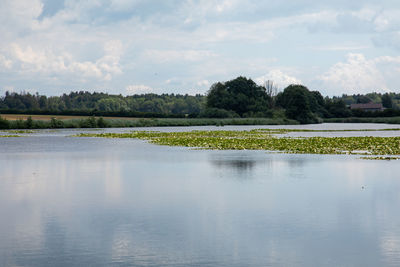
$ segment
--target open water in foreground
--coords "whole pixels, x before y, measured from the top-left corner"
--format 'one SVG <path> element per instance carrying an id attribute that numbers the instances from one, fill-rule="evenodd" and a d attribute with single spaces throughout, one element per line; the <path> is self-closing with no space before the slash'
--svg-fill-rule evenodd
<path id="1" fill-rule="evenodd" d="M 126 139 L 76 138 L 67 136 L 75 131 L 43 131 L 20 138 L 0 138 L 0 266 L 400 266 L 400 161 L 383 161 L 361 160 L 360 156 L 334 155 L 300 155 L 272 153 L 261 151 L 211 151 L 153 145 L 140 140 Z M 373 127 L 393 128 L 393 125 L 346 125 L 334 126 L 341 129 Z M 369 132 L 364 134 L 393 136 L 397 133 Z M 309 127 L 332 128 L 332 124 Z M 340 135 L 354 135 L 345 132 Z"/>

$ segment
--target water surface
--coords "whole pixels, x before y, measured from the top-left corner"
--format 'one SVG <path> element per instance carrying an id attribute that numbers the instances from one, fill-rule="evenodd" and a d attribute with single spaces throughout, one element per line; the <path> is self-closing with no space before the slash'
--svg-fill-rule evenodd
<path id="1" fill-rule="evenodd" d="M 77 138 L 67 136 L 80 131 L 43 131 L 20 138 L 0 138 L 0 266 L 250 266 L 400 266 L 400 161 L 365 161 L 356 156 L 340 155 L 292 155 L 259 151 L 212 151 L 152 145 L 140 140 L 125 139 Z M 393 126 L 361 124 L 360 128 L 372 127 L 393 128 Z M 252 127 L 231 127 L 235 129 L 251 129 Z M 172 128 L 158 128 L 155 130 L 168 130 Z M 339 126 L 348 129 L 349 124 Z"/>

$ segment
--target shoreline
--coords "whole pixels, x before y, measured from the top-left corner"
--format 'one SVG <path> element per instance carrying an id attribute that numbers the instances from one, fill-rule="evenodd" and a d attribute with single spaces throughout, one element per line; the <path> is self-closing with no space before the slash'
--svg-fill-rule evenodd
<path id="1" fill-rule="evenodd" d="M 18 114 L 0 114 L 0 130 L 37 129 L 52 129 L 75 128 L 115 128 L 138 127 L 144 127 L 201 126 L 226 126 L 230 125 L 234 126 L 241 125 L 299 125 L 299 121 L 288 119 L 283 117 L 261 118 L 149 118 L 127 117 L 112 117 L 90 116 L 56 115 L 40 115 Z M 331 118 L 321 119 L 320 123 L 357 123 L 400 124 L 400 117 L 350 117 L 348 118 Z"/>
<path id="2" fill-rule="evenodd" d="M 81 117 L 75 116 L 72 118 L 68 118 L 64 116 L 59 117 L 50 115 L 43 118 L 43 115 L 36 115 L 39 117 L 25 115 L 19 119 L 10 120 L 2 118 L 0 114 L 0 129 L 4 130 L 31 129 L 52 129 L 75 128 L 115 128 L 138 127 L 161 127 L 184 126 L 214 126 L 237 125 L 299 125 L 297 121 L 284 118 L 199 118 L 124 118 L 114 117 L 110 118 L 106 117 L 82 116 Z M 24 120 L 21 118 L 27 118 Z"/>

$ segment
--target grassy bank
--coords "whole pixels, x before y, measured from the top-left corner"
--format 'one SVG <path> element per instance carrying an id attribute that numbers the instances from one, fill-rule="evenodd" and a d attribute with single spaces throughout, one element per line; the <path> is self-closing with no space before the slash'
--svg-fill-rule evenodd
<path id="1" fill-rule="evenodd" d="M 11 121 L 22 120 L 27 120 L 30 116 L 33 120 L 38 121 L 51 121 L 52 117 L 58 120 L 76 120 L 81 119 L 79 120 L 91 118 L 93 116 L 89 116 L 69 115 L 42 115 L 44 114 L 39 115 L 19 114 L 0 114 L 0 116 L 4 119 Z M 107 119 L 114 119 L 129 120 L 138 119 L 140 118 L 126 117 L 107 117 Z M 102 116 L 98 116 L 96 117 L 100 117 Z"/>
<path id="2" fill-rule="evenodd" d="M 10 120 L 0 117 L 0 129 L 36 129 L 59 128 L 106 128 L 111 127 L 115 128 L 122 127 L 155 127 L 178 126 L 201 126 L 214 125 L 218 126 L 231 125 L 275 125 L 298 124 L 298 121 L 290 120 L 283 118 L 233 118 L 229 119 L 187 118 L 180 118 L 176 119 L 170 118 L 148 119 L 126 118 L 79 117 L 75 116 L 71 119 L 67 117 L 58 118 L 56 117 L 44 118 L 41 114 L 38 120 L 36 116 L 27 116 L 26 119 L 14 119 Z"/>
<path id="3" fill-rule="evenodd" d="M 400 117 L 354 117 L 351 117 L 347 118 L 333 118 L 323 119 L 323 122 L 328 123 L 379 123 L 396 124 L 400 124 Z"/>
<path id="4" fill-rule="evenodd" d="M 305 138 L 277 137 L 272 134 L 286 133 L 287 130 L 254 130 L 250 131 L 203 131 L 181 132 L 171 132 L 167 133 L 163 132 L 137 131 L 130 133 L 119 133 L 81 134 L 77 136 L 84 137 L 123 138 L 135 138 L 147 140 L 156 144 L 174 146 L 181 146 L 195 148 L 226 150 L 259 150 L 276 151 L 288 153 L 311 154 L 351 154 L 374 155 L 400 155 L 400 137 L 309 137 Z"/>

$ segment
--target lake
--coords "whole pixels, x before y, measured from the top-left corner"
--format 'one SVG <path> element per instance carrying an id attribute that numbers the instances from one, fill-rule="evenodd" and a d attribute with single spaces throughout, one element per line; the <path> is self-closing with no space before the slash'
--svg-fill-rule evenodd
<path id="1" fill-rule="evenodd" d="M 0 138 L 0 266 L 400 266 L 400 161 L 377 161 L 360 159 L 360 155 L 302 155 L 275 153 L 260 151 L 213 151 L 153 145 L 141 140 L 127 139 L 76 138 L 69 135 L 92 130 L 43 130 L 17 138 Z M 368 124 L 322 124 L 301 126 L 248 126 L 157 128 L 150 129 L 165 131 L 204 129 L 233 130 L 261 128 L 355 129 L 399 128 L 400 125 Z M 353 136 L 357 135 L 398 136 L 400 131 L 379 132 L 290 133 L 294 135 Z M 103 129 L 98 131 L 115 132 L 132 131 L 131 129 Z"/>

